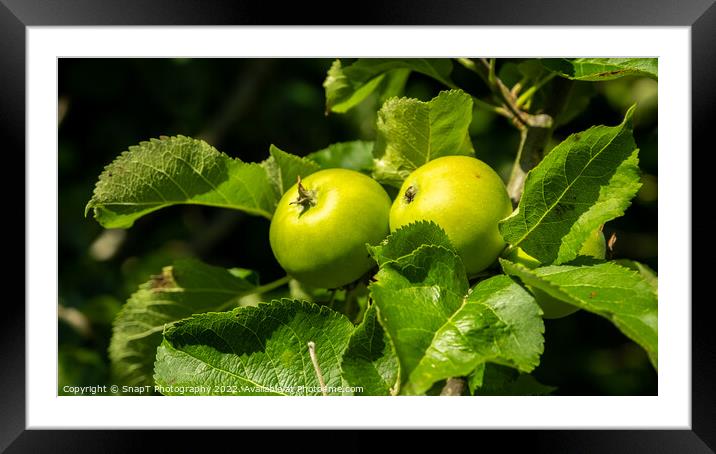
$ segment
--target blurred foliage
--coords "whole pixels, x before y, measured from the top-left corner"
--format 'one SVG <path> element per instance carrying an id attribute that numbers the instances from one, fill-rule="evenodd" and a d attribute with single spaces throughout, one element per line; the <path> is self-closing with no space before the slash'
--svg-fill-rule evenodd
<path id="1" fill-rule="evenodd" d="M 59 64 L 59 305 L 59 391 L 66 385 L 91 385 L 112 384 L 107 353 L 112 321 L 119 308 L 140 284 L 178 257 L 196 257 L 212 265 L 254 269 L 265 283 L 283 275 L 269 248 L 267 220 L 235 212 L 192 206 L 173 207 L 139 220 L 129 231 L 104 230 L 91 218 L 82 215 L 101 169 L 131 145 L 156 136 L 180 134 L 201 138 L 220 150 L 246 161 L 263 161 L 271 143 L 293 154 L 306 155 L 336 142 L 374 139 L 376 114 L 380 101 L 374 95 L 345 115 L 325 115 L 323 84 L 331 59 L 62 59 Z M 576 82 L 567 109 L 554 134 L 552 146 L 570 134 L 597 124 L 617 125 L 632 102 L 640 103 L 635 116 L 635 139 L 639 148 L 644 185 L 625 216 L 605 225 L 605 236 L 617 235 L 612 258 L 629 258 L 646 263 L 657 271 L 657 214 L 658 192 L 657 155 L 657 81 L 632 77 L 597 83 Z M 657 393 L 656 375 L 645 354 L 607 321 L 581 311 L 564 319 L 546 321 L 546 350 L 534 375 L 541 383 L 559 387 L 557 394 L 587 395 L 596 394 L 636 395 Z M 518 132 L 503 118 L 476 107 L 470 131 L 477 155 L 507 179 L 519 141 Z M 427 101 L 445 88 L 426 76 L 414 73 L 408 79 L 404 95 Z M 488 93 L 484 83 L 458 64 L 451 75 L 457 85 L 483 99 Z M 506 80 L 520 60 L 499 60 Z M 339 295 L 332 303 L 339 304 L 346 299 Z"/>

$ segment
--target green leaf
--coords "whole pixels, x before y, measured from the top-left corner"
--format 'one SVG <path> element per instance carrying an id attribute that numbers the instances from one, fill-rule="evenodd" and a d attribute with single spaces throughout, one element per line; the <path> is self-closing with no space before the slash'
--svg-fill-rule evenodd
<path id="1" fill-rule="evenodd" d="M 487 361 L 511 366 L 529 372 L 539 364 L 539 358 L 543 350 L 543 337 L 544 327 L 541 316 L 541 311 L 531 295 L 520 285 L 503 275 L 490 278 L 481 282 L 464 298 L 462 306 L 452 315 L 434 335 L 431 344 L 410 376 L 410 382 L 406 388 L 417 393 L 423 392 L 439 379 L 467 375 L 478 365 Z"/>
<path id="2" fill-rule="evenodd" d="M 375 277 L 376 281 L 370 285 L 371 297 L 378 308 L 381 322 L 393 342 L 400 364 L 402 382 L 406 383 L 430 346 L 433 337 L 460 306 L 463 298 L 468 290 L 468 283 L 461 261 L 454 252 L 443 247 L 426 245 L 421 247 L 412 254 L 384 264 Z"/>
<path id="3" fill-rule="evenodd" d="M 569 92 L 567 99 L 563 108 L 557 115 L 555 119 L 555 128 L 568 124 L 570 122 L 586 111 L 593 97 L 598 93 L 595 85 L 587 82 L 574 82 Z"/>
<path id="4" fill-rule="evenodd" d="M 203 141 L 181 136 L 150 140 L 131 147 L 105 168 L 96 185 L 93 196 L 87 205 L 85 215 L 92 209 L 96 220 L 106 228 L 130 228 L 135 220 L 156 210 L 178 204 L 197 204 L 236 209 L 252 214 L 270 218 L 277 202 L 273 187 L 264 168 L 257 164 L 248 164 L 219 152 Z"/>
<path id="5" fill-rule="evenodd" d="M 333 144 L 326 148 L 307 155 L 306 158 L 316 162 L 322 169 L 337 168 L 344 168 L 359 171 L 371 171 L 373 164 L 373 158 L 372 151 L 374 143 L 370 141 L 353 141 Z"/>
<path id="6" fill-rule="evenodd" d="M 636 261 L 625 259 L 614 260 L 616 263 L 622 266 L 639 272 L 643 279 L 647 282 L 658 292 L 658 278 L 656 272 L 647 265 L 641 263 Z"/>
<path id="7" fill-rule="evenodd" d="M 317 362 L 330 395 L 351 394 L 340 388 L 349 386 L 341 376 L 340 364 L 353 330 L 353 325 L 346 317 L 323 306 L 292 300 L 281 300 L 252 307 L 241 307 L 229 312 L 201 314 L 174 324 L 165 331 L 163 344 L 158 348 L 155 366 L 155 379 L 163 394 L 204 395 L 322 395 L 320 383 L 309 353 L 308 342 L 315 342 Z"/>
<path id="8" fill-rule="evenodd" d="M 428 103 L 409 98 L 392 98 L 385 103 L 378 113 L 377 128 L 377 139 L 373 153 L 375 158 L 373 175 L 379 181 L 398 187 L 409 173 L 432 159 L 449 155 L 474 155 L 474 151 L 469 135 L 469 128 L 472 118 L 472 97 L 460 90 L 451 90 L 442 92 Z"/>
<path id="9" fill-rule="evenodd" d="M 377 90 L 383 91 L 383 96 L 396 95 L 401 92 L 410 71 L 416 71 L 431 77 L 449 87 L 455 86 L 449 76 L 452 70 L 452 62 L 448 59 L 393 59 L 378 58 L 374 59 L 359 59 L 345 66 L 340 60 L 335 60 L 332 65 L 323 84 L 326 95 L 326 112 L 344 113 L 360 103 Z"/>
<path id="10" fill-rule="evenodd" d="M 560 76 L 575 80 L 592 81 L 598 81 L 609 80 L 627 76 L 646 76 L 654 79 L 658 78 L 658 58 L 578 58 L 576 59 L 546 59 L 542 60 L 543 65 Z"/>
<path id="11" fill-rule="evenodd" d="M 484 376 L 486 367 L 486 363 L 480 363 L 467 377 L 467 382 L 468 388 L 470 395 L 475 395 L 477 389 L 483 385 L 484 381 Z"/>
<path id="12" fill-rule="evenodd" d="M 408 225 L 399 229 L 379 244 L 375 246 L 368 246 L 368 250 L 372 256 L 380 266 L 390 261 L 394 261 L 411 254 L 422 245 L 428 245 L 441 246 L 450 250 L 454 250 L 447 235 L 443 229 L 435 223 L 431 221 L 419 221 Z"/>
<path id="13" fill-rule="evenodd" d="M 165 325 L 201 312 L 222 310 L 238 304 L 240 298 L 256 290 L 255 284 L 234 274 L 228 270 L 207 265 L 195 260 L 185 259 L 176 261 L 173 265 L 165 267 L 160 275 L 154 276 L 134 293 L 120 311 L 113 325 L 113 333 L 109 348 L 112 372 L 117 383 L 129 385 L 152 385 L 153 364 L 157 348 L 161 342 L 163 329 Z"/>
<path id="14" fill-rule="evenodd" d="M 386 73 L 378 73 L 361 81 L 346 75 L 344 69 L 340 60 L 335 60 L 329 69 L 325 80 L 323 84 L 325 90 L 326 102 L 326 113 L 344 113 L 357 105 L 373 93 L 382 83 Z"/>
<path id="15" fill-rule="evenodd" d="M 527 371 L 536 366 L 543 345 L 541 311 L 530 294 L 506 276 L 498 276 L 482 282 L 468 292 L 468 283 L 462 262 L 453 249 L 445 244 L 444 233 L 435 224 L 417 223 L 397 230 L 382 245 L 372 248 L 371 252 L 381 265 L 370 288 L 372 298 L 379 311 L 379 319 L 393 343 L 400 363 L 402 387 L 401 393 L 422 394 L 440 379 L 469 374 L 479 363 L 487 361 L 513 365 Z M 419 244 L 418 238 L 424 238 L 436 244 Z"/>
<path id="16" fill-rule="evenodd" d="M 584 266 L 548 266 L 531 270 L 521 265 L 500 259 L 504 272 L 519 277 L 524 283 L 539 289 L 560 300 L 606 318 L 616 325 L 625 335 L 644 348 L 656 369 L 658 364 L 658 298 L 656 288 L 637 271 L 623 267 L 613 262 Z"/>
<path id="17" fill-rule="evenodd" d="M 351 386 L 362 387 L 362 392 L 356 394 L 365 395 L 391 395 L 397 392 L 397 384 L 399 367 L 398 360 L 391 342 L 384 331 L 378 320 L 376 305 L 372 305 L 367 309 L 362 323 L 355 330 L 349 341 L 349 345 L 344 355 L 341 367 L 346 380 Z"/>
<path id="18" fill-rule="evenodd" d="M 284 191 L 296 183 L 297 175 L 306 176 L 321 168 L 312 161 L 289 154 L 272 145 L 270 149 L 270 158 L 260 164 L 244 162 L 221 153 L 203 141 L 182 136 L 176 136 L 150 140 L 129 148 L 104 169 L 96 185 L 93 196 L 85 208 L 85 215 L 92 209 L 96 220 L 106 228 L 129 228 L 139 218 L 156 210 L 178 204 L 193 204 L 235 209 L 270 219 L 277 203 Z"/>
<path id="19" fill-rule="evenodd" d="M 479 373 L 481 381 L 475 388 L 471 388 L 472 395 L 497 396 L 524 395 L 549 395 L 557 389 L 556 387 L 544 385 L 536 380 L 532 375 L 520 373 L 514 368 L 491 364 L 484 367 L 476 369 L 476 373 Z"/>
<path id="20" fill-rule="evenodd" d="M 641 186 L 638 164 L 638 152 L 632 134 L 633 106 L 627 113 L 622 124 L 615 127 L 597 126 L 570 136 L 550 152 L 539 165 L 528 173 L 523 192 L 519 205 L 512 215 L 500 222 L 499 228 L 503 237 L 509 244 L 520 247 L 543 264 L 556 264 L 568 262 L 576 258 L 587 237 L 602 224 L 622 215 Z"/>
<path id="21" fill-rule="evenodd" d="M 395 69 L 387 72 L 379 91 L 379 95 L 378 100 L 380 104 L 384 103 L 387 99 L 394 97 L 403 96 L 407 81 L 412 71 L 411 69 Z"/>
<path id="22" fill-rule="evenodd" d="M 549 74 L 549 72 L 544 68 L 539 59 L 527 59 L 522 61 L 517 65 L 519 70 L 523 77 L 528 83 L 532 83 L 542 78 L 545 74 L 545 73 Z M 527 86 L 525 83 L 523 86 Z"/>
<path id="23" fill-rule="evenodd" d="M 277 200 L 290 188 L 297 183 L 297 177 L 299 176 L 303 178 L 319 170 L 320 166 L 313 161 L 284 152 L 272 144 L 269 150 L 271 156 L 261 164 L 265 167 L 275 188 Z"/>
<path id="24" fill-rule="evenodd" d="M 513 62 L 508 61 L 500 65 L 497 71 L 497 76 L 507 87 L 511 87 L 521 81 L 525 76 L 520 69 L 518 64 Z"/>
<path id="25" fill-rule="evenodd" d="M 529 59 L 519 62 L 521 63 L 506 62 L 500 65 L 497 76 L 508 87 L 512 87 L 519 82 L 523 88 L 529 87 L 539 80 L 544 74 L 549 72 L 547 70 L 538 59 Z"/>

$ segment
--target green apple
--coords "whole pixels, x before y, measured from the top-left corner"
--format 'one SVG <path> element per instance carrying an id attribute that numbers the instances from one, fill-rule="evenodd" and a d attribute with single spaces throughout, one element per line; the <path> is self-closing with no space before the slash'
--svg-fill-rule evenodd
<path id="1" fill-rule="evenodd" d="M 288 190 L 279 201 L 271 222 L 269 234 L 272 251 L 280 265 L 292 276 L 300 282 L 319 288 L 337 288 L 356 280 L 375 265 L 366 248 L 366 244 L 377 244 L 387 236 L 389 230 L 388 217 L 391 201 L 383 187 L 373 179 L 356 171 L 344 169 L 328 169 L 311 174 Z"/>
<path id="2" fill-rule="evenodd" d="M 490 266 L 504 249 L 506 245 L 498 229 L 498 222 L 512 213 L 512 205 L 505 186 L 499 175 L 485 163 L 475 158 L 464 156 L 447 156 L 432 160 L 413 171 L 405 180 L 390 210 L 390 229 L 393 231 L 408 224 L 423 220 L 434 222 L 444 229 L 451 242 L 461 257 L 468 275 L 473 276 Z"/>

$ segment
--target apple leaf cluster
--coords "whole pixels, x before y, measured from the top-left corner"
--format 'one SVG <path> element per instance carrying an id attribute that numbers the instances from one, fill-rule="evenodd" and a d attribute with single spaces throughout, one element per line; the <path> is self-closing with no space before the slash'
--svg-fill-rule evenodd
<path id="1" fill-rule="evenodd" d="M 640 186 L 638 151 L 632 133 L 633 106 L 618 126 L 596 126 L 571 135 L 552 149 L 527 175 L 521 200 L 512 213 L 499 221 L 499 232 L 508 248 L 520 248 L 540 262 L 533 268 L 502 258 L 480 276 L 470 276 L 444 228 L 433 222 L 414 222 L 395 230 L 380 241 L 364 246 L 373 268 L 362 278 L 345 287 L 332 290 L 311 287 L 289 277 L 266 284 L 251 270 L 217 268 L 194 260 L 177 261 L 153 276 L 129 299 L 115 321 L 109 352 L 116 380 L 129 385 L 160 385 L 163 394 L 379 395 L 436 394 L 448 378 L 462 377 L 468 395 L 549 394 L 555 390 L 529 375 L 538 367 L 545 347 L 543 313 L 530 288 L 537 289 L 562 302 L 605 318 L 646 351 L 655 369 L 658 364 L 658 291 L 656 274 L 642 263 L 624 259 L 580 261 L 579 252 L 592 231 L 625 213 Z M 456 86 L 451 77 L 454 61 L 446 59 L 361 59 L 335 61 L 324 82 L 327 113 L 342 114 L 371 98 L 380 100 L 374 141 L 338 142 L 301 158 L 271 145 L 266 161 L 250 164 L 221 152 L 202 140 L 181 136 L 155 138 L 128 149 L 102 171 L 86 210 L 105 228 L 130 228 L 139 218 L 171 205 L 188 204 L 238 210 L 271 220 L 281 199 L 298 181 L 324 169 L 351 169 L 371 178 L 393 194 L 414 170 L 443 156 L 480 156 L 469 136 L 472 112 L 485 104 Z M 633 75 L 657 78 L 656 59 L 534 59 L 513 68 L 517 77 L 538 89 L 552 79 L 593 81 Z M 415 72 L 430 77 L 447 88 L 429 101 L 401 97 L 406 80 Z"/>

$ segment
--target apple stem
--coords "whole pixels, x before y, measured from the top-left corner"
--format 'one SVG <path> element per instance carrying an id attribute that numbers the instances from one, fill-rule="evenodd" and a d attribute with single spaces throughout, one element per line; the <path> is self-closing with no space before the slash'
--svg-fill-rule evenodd
<path id="1" fill-rule="evenodd" d="M 314 190 L 307 189 L 303 186 L 302 181 L 300 175 L 297 176 L 298 192 L 298 197 L 293 201 L 288 204 L 302 205 L 304 211 L 316 204 L 316 194 Z"/>

